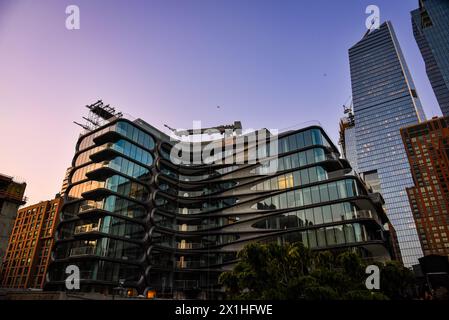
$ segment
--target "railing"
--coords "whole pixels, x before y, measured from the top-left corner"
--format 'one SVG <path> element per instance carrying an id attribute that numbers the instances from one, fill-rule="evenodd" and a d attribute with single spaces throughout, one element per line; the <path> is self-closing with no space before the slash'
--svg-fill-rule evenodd
<path id="1" fill-rule="evenodd" d="M 130 257 L 123 255 L 118 255 L 114 250 L 110 249 L 110 250 L 95 246 L 85 246 L 83 247 L 71 248 L 69 256 L 72 256 L 71 257 L 75 256 L 94 255 L 104 257 L 118 258 L 119 259 L 126 260 L 130 259 Z"/>
<path id="2" fill-rule="evenodd" d="M 81 213 L 89 210 L 96 209 L 103 209 L 103 201 L 99 201 L 87 200 L 81 206 L 80 204 L 79 213 Z"/>
<path id="3" fill-rule="evenodd" d="M 15 194 L 15 193 L 8 192 L 4 191 L 0 191 L 0 198 L 6 199 L 10 199 L 21 202 L 25 202 L 27 201 L 27 197 Z"/>
<path id="4" fill-rule="evenodd" d="M 198 249 L 202 248 L 202 247 L 201 243 L 197 243 L 181 242 L 177 242 L 177 248 L 180 249 Z"/>
<path id="5" fill-rule="evenodd" d="M 86 246 L 88 247 L 84 247 L 72 248 L 70 251 L 70 256 L 78 256 L 87 255 L 91 255 L 95 254 L 95 251 L 96 247 L 90 246 Z"/>
<path id="6" fill-rule="evenodd" d="M 199 261 L 185 261 L 179 260 L 181 261 L 176 261 L 176 266 L 178 269 L 191 268 L 197 268 L 201 267 L 201 262 Z"/>
<path id="7" fill-rule="evenodd" d="M 98 224 L 87 224 L 89 225 L 84 225 L 76 226 L 74 233 L 75 234 L 86 233 L 90 232 L 99 231 L 99 227 Z"/>
<path id="8" fill-rule="evenodd" d="M 197 280 L 175 280 L 174 282 L 175 288 L 180 289 L 192 289 L 199 288 L 199 281 Z"/>
<path id="9" fill-rule="evenodd" d="M 198 226 L 194 225 L 188 225 L 184 224 L 182 225 L 178 225 L 178 231 L 188 232 L 193 231 L 197 231 L 201 229 Z"/>
<path id="10" fill-rule="evenodd" d="M 352 217 L 353 219 L 362 218 L 369 218 L 373 219 L 381 225 L 383 224 L 377 214 L 373 214 L 371 210 L 357 210 L 352 213 Z"/>

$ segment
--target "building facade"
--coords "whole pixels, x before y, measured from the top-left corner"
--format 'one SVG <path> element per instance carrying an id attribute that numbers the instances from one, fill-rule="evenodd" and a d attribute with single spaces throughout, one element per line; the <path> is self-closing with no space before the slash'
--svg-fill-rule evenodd
<path id="1" fill-rule="evenodd" d="M 2 273 L 1 286 L 5 288 L 43 288 L 49 263 L 52 246 L 54 242 L 54 233 L 57 223 L 59 210 L 63 199 L 57 196 L 54 200 L 46 201 L 20 209 L 15 220 L 14 227 L 10 237 L 7 251 L 2 266 Z"/>
<path id="2" fill-rule="evenodd" d="M 425 63 L 427 74 L 441 109 L 444 116 L 449 116 L 449 1 L 445 0 L 420 0 L 418 9 L 412 11 L 412 23 L 414 35 L 423 57 Z"/>
<path id="3" fill-rule="evenodd" d="M 0 267 L 3 260 L 7 248 L 10 235 L 12 230 L 19 206 L 25 204 L 26 200 L 24 196 L 26 185 L 25 183 L 21 183 L 15 182 L 13 178 L 2 174 L 0 174 Z"/>
<path id="4" fill-rule="evenodd" d="M 64 205 L 62 209 L 46 290 L 64 290 L 67 265 L 79 266 L 81 278 L 81 290 L 111 293 L 117 287 L 133 288 L 139 293 L 154 289 L 159 297 L 192 298 L 216 298 L 221 289 L 217 279 L 222 272 L 231 269 L 237 260 L 237 253 L 246 244 L 253 241 L 300 242 L 314 250 L 355 250 L 368 260 L 385 261 L 391 259 L 390 236 L 384 227 L 388 220 L 382 208 L 383 198 L 378 194 L 370 194 L 362 181 L 349 173 L 351 169 L 347 161 L 340 158 L 337 149 L 320 127 L 310 127 L 273 136 L 266 129 L 255 132 L 258 138 L 255 143 L 252 135 L 235 134 L 211 142 L 216 148 L 209 156 L 216 160 L 190 164 L 180 161 L 179 143 L 141 120 L 132 121 L 116 117 L 107 124 L 80 136 L 77 144 Z M 182 158 L 192 159 L 208 150 L 210 143 L 195 142 L 186 144 L 192 148 L 182 151 Z M 260 143 L 266 133 L 270 144 Z"/>
<path id="5" fill-rule="evenodd" d="M 448 239 L 449 231 L 449 117 L 443 117 L 433 119 L 421 124 L 403 128 L 401 132 L 411 169 L 415 186 L 408 188 L 407 192 L 417 228 L 424 255 L 449 255 L 449 243 Z"/>
<path id="6" fill-rule="evenodd" d="M 408 162 L 399 131 L 401 127 L 422 122 L 425 118 L 421 104 L 391 23 L 386 21 L 378 29 L 367 32 L 363 38 L 349 50 L 355 126 L 355 135 L 357 150 L 357 166 L 360 174 L 377 192 L 381 192 L 385 200 L 386 212 L 397 233 L 402 256 L 405 265 L 410 266 L 418 263 L 418 258 L 422 256 L 422 252 L 405 188 L 412 186 L 413 182 Z"/>

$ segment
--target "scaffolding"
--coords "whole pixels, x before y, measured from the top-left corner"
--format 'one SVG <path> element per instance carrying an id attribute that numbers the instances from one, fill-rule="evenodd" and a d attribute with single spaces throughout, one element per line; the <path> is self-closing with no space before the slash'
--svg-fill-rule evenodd
<path id="1" fill-rule="evenodd" d="M 90 105 L 85 105 L 89 110 L 88 117 L 81 117 L 86 121 L 84 125 L 75 121 L 74 123 L 89 132 L 94 130 L 100 127 L 106 123 L 114 119 L 123 117 L 122 112 L 118 112 L 115 108 L 109 105 L 105 105 L 102 100 L 98 100 L 98 101 Z"/>

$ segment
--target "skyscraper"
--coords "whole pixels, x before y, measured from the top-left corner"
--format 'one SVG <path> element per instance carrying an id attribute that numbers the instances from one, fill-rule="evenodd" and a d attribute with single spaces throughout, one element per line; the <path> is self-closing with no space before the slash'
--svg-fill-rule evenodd
<path id="1" fill-rule="evenodd" d="M 367 32 L 363 38 L 349 50 L 355 126 L 355 134 L 357 150 L 357 165 L 359 172 L 375 191 L 381 192 L 384 197 L 387 214 L 396 230 L 403 260 L 406 267 L 418 263 L 418 258 L 422 256 L 422 252 L 413 218 L 407 197 L 406 188 L 412 186 L 413 182 L 405 151 L 401 139 L 400 128 L 423 121 L 425 117 L 420 101 L 391 23 L 386 21 L 378 29 Z"/>
<path id="2" fill-rule="evenodd" d="M 246 134 L 236 129 L 230 135 L 213 140 L 209 143 L 195 141 L 184 144 L 189 148 L 182 151 L 182 158 L 193 159 L 203 155 L 212 144 L 214 162 L 182 163 L 177 160 L 179 137 L 170 137 L 140 119 L 133 121 L 124 118 L 107 115 L 109 121 L 102 126 L 89 130 L 79 138 L 68 181 L 68 186 L 57 232 L 53 259 L 48 276 L 47 289 L 65 289 L 66 267 L 73 264 L 80 268 L 82 291 L 111 292 L 120 285 L 140 293 L 151 289 L 157 291 L 157 296 L 193 298 L 217 297 L 221 289 L 217 279 L 223 271 L 231 269 L 237 260 L 237 252 L 250 242 L 301 242 L 312 250 L 355 251 L 368 261 L 387 261 L 392 258 L 389 232 L 385 228 L 388 220 L 382 207 L 384 199 L 378 194 L 370 193 L 365 184 L 356 176 L 350 174 L 351 168 L 346 160 L 340 159 L 338 150 L 323 130 L 317 126 L 284 132 L 275 136 L 265 129 Z M 106 114 L 100 106 L 95 106 L 99 114 Z M 181 133 L 190 136 L 190 129 Z"/>
<path id="3" fill-rule="evenodd" d="M 445 0 L 419 0 L 419 8 L 411 12 L 412 18 L 412 23 L 414 35 L 423 57 L 426 67 L 426 71 L 441 109 L 445 116 L 449 116 L 449 1 Z"/>
<path id="4" fill-rule="evenodd" d="M 403 140 L 410 164 L 415 185 L 407 189 L 408 194 L 423 250 L 425 255 L 449 255 L 449 140 L 449 117 L 444 117 L 433 119 L 418 125 L 414 125 L 401 129 Z"/>

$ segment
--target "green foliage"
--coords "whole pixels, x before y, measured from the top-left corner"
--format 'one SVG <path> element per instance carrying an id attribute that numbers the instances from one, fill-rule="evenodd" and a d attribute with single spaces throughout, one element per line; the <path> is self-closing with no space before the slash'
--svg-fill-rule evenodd
<path id="1" fill-rule="evenodd" d="M 381 286 L 379 291 L 371 291 L 366 288 L 365 281 L 368 275 L 365 273 L 366 265 L 359 255 L 353 252 L 349 251 L 336 255 L 328 251 L 314 252 L 304 247 L 302 243 L 280 245 L 273 243 L 266 244 L 250 243 L 239 254 L 239 261 L 232 271 L 222 273 L 219 279 L 220 283 L 225 287 L 228 298 L 233 299 L 276 300 L 370 300 L 403 299 L 407 297 L 407 290 L 413 282 L 413 273 L 409 270 L 394 262 L 379 265 L 381 272 Z"/>

